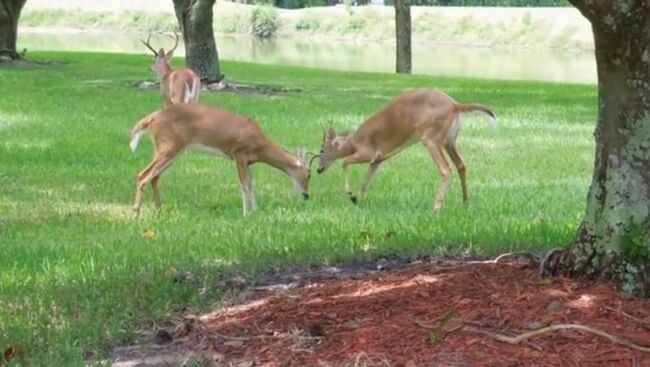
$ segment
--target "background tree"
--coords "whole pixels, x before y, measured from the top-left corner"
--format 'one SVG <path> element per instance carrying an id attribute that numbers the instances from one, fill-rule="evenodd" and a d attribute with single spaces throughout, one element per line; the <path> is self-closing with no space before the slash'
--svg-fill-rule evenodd
<path id="1" fill-rule="evenodd" d="M 587 199 L 587 210 L 574 241 L 568 248 L 551 252 L 542 268 L 542 275 L 564 275 L 612 281 L 624 290 L 643 296 L 650 296 L 650 150 L 650 3 L 645 0 L 569 0 L 591 22 L 594 37 L 598 79 L 598 118 L 595 133 L 596 146 L 594 171 Z"/>
<path id="2" fill-rule="evenodd" d="M 412 65 L 411 38 L 411 25 L 410 0 L 395 0 L 394 4 L 395 14 L 396 42 L 396 73 L 411 73 Z"/>
<path id="3" fill-rule="evenodd" d="M 205 83 L 220 82 L 224 77 L 220 72 L 219 59 L 213 29 L 213 7 L 216 0 L 173 0 L 176 17 L 177 17 L 185 45 L 186 61 L 186 66 L 194 71 L 201 79 Z"/>
<path id="4" fill-rule="evenodd" d="M 27 0 L 0 0 L 0 56 L 8 56 L 13 59 L 20 58 L 21 55 L 16 52 L 17 32 L 18 21 L 21 12 Z"/>

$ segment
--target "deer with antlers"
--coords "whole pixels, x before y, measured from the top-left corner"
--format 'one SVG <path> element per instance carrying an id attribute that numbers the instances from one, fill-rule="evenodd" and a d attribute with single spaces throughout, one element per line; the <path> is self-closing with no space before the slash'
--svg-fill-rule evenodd
<path id="1" fill-rule="evenodd" d="M 347 133 L 336 134 L 331 125 L 323 134 L 318 171 L 319 175 L 326 171 L 334 161 L 341 159 L 344 178 L 344 190 L 353 203 L 357 204 L 357 197 L 352 193 L 349 182 L 347 167 L 352 164 L 369 163 L 369 168 L 360 185 L 359 200 L 365 197 L 369 183 L 380 165 L 403 149 L 419 141 L 425 146 L 437 166 L 441 176 L 433 206 L 434 213 L 442 208 L 451 170 L 450 166 L 444 156 L 443 149 L 447 153 L 458 170 L 464 203 L 468 202 L 466 179 L 466 165 L 456 147 L 456 142 L 461 126 L 461 113 L 476 112 L 486 115 L 492 125 L 496 125 L 496 118 L 491 110 L 480 104 L 460 104 L 443 92 L 435 90 L 420 89 L 405 92 L 395 98 L 376 113 L 367 119 L 353 134 Z"/>
<path id="2" fill-rule="evenodd" d="M 146 41 L 140 40 L 154 55 L 150 70 L 156 73 L 159 79 L 161 95 L 164 107 L 173 103 L 196 103 L 199 99 L 201 84 L 200 78 L 190 68 L 173 69 L 170 62 L 174 52 L 178 45 L 179 41 L 178 35 L 175 32 L 173 37 L 175 41 L 174 45 L 167 53 L 162 47 L 157 51 L 150 45 L 151 33 Z"/>
<path id="3" fill-rule="evenodd" d="M 175 104 L 159 109 L 143 118 L 133 127 L 130 137 L 130 148 L 134 152 L 142 135 L 147 132 L 151 135 L 154 145 L 154 157 L 150 164 L 137 175 L 135 202 L 133 208 L 134 218 L 139 216 L 145 185 L 151 184 L 155 209 L 160 209 L 161 204 L 158 183 L 160 177 L 178 155 L 185 150 L 192 149 L 226 157 L 234 161 L 237 169 L 243 204 L 243 214 L 247 215 L 256 209 L 255 199 L 252 188 L 252 180 L 249 165 L 259 162 L 269 165 L 287 174 L 293 180 L 296 193 L 302 196 L 305 200 L 309 198 L 308 188 L 309 174 L 305 159 L 305 152 L 299 149 L 295 155 L 280 147 L 268 138 L 254 121 L 246 116 L 234 114 L 226 110 L 198 104 Z"/>

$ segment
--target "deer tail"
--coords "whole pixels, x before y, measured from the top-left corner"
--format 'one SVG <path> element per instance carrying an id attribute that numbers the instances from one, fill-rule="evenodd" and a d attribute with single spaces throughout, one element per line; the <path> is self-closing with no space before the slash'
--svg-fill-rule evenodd
<path id="1" fill-rule="evenodd" d="M 132 129 L 130 135 L 130 141 L 129 145 L 132 152 L 136 152 L 135 151 L 142 136 L 146 131 L 150 125 L 155 119 L 156 112 L 150 114 L 139 121 L 138 121 Z"/>
<path id="2" fill-rule="evenodd" d="M 185 103 L 189 103 L 192 101 L 198 101 L 198 98 L 200 90 L 200 81 L 198 78 L 194 78 L 191 83 L 185 83 L 185 91 L 183 101 Z"/>
<path id="3" fill-rule="evenodd" d="M 495 115 L 488 107 L 478 104 L 465 104 L 457 103 L 456 106 L 458 113 L 468 113 L 475 112 L 479 113 L 483 115 L 488 119 L 488 123 L 495 129 L 497 125 L 497 120 Z"/>

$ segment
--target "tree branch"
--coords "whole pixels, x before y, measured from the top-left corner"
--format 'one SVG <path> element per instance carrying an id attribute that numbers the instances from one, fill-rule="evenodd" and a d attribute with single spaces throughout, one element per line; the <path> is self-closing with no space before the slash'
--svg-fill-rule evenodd
<path id="1" fill-rule="evenodd" d="M 631 315 L 619 309 L 618 310 L 611 307 L 605 306 L 604 309 L 620 314 L 620 315 L 640 324 L 640 326 L 644 328 L 645 329 L 650 331 L 650 321 L 648 320 L 641 319 Z"/>
<path id="2" fill-rule="evenodd" d="M 566 330 L 578 330 L 588 332 L 602 337 L 614 343 L 639 351 L 646 353 L 650 353 L 650 347 L 640 346 L 617 336 L 612 335 L 600 330 L 578 324 L 559 324 L 528 332 L 512 337 L 505 335 L 491 332 L 466 325 L 464 329 L 471 332 L 488 336 L 498 341 L 514 345 L 518 345 L 528 339 L 550 332 Z"/>
<path id="3" fill-rule="evenodd" d="M 568 0 L 572 5 L 580 11 L 583 16 L 592 22 L 596 15 L 596 10 L 598 7 L 593 0 Z M 607 3 L 610 0 L 606 0 Z"/>

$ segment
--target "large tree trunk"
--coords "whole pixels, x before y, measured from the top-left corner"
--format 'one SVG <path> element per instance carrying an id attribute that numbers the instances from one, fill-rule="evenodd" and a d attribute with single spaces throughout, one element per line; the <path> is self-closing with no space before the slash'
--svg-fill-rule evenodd
<path id="1" fill-rule="evenodd" d="M 7 56 L 13 59 L 16 59 L 20 57 L 16 50 L 18 21 L 22 9 L 26 2 L 26 0 L 0 0 L 0 56 Z"/>
<path id="2" fill-rule="evenodd" d="M 586 214 L 572 245 L 565 249 L 551 253 L 542 268 L 542 275 L 564 275 L 611 281 L 624 291 L 641 296 L 650 296 L 650 183 L 650 5 L 642 0 L 622 2 L 616 1 L 599 1 L 597 5 L 588 0 L 571 0 L 574 4 L 591 22 L 594 35 L 598 76 L 598 120 L 595 133 L 596 147 L 594 172 L 587 200 Z"/>
<path id="3" fill-rule="evenodd" d="M 411 17 L 409 0 L 394 0 L 395 16 L 396 40 L 396 73 L 411 73 L 412 65 L 411 38 Z"/>
<path id="4" fill-rule="evenodd" d="M 205 83 L 220 82 L 224 76 L 220 73 L 219 60 L 212 23 L 213 21 L 213 7 L 216 0 L 173 0 L 175 11 L 183 37 L 185 45 L 186 61 L 186 66 L 194 71 L 201 79 Z"/>

